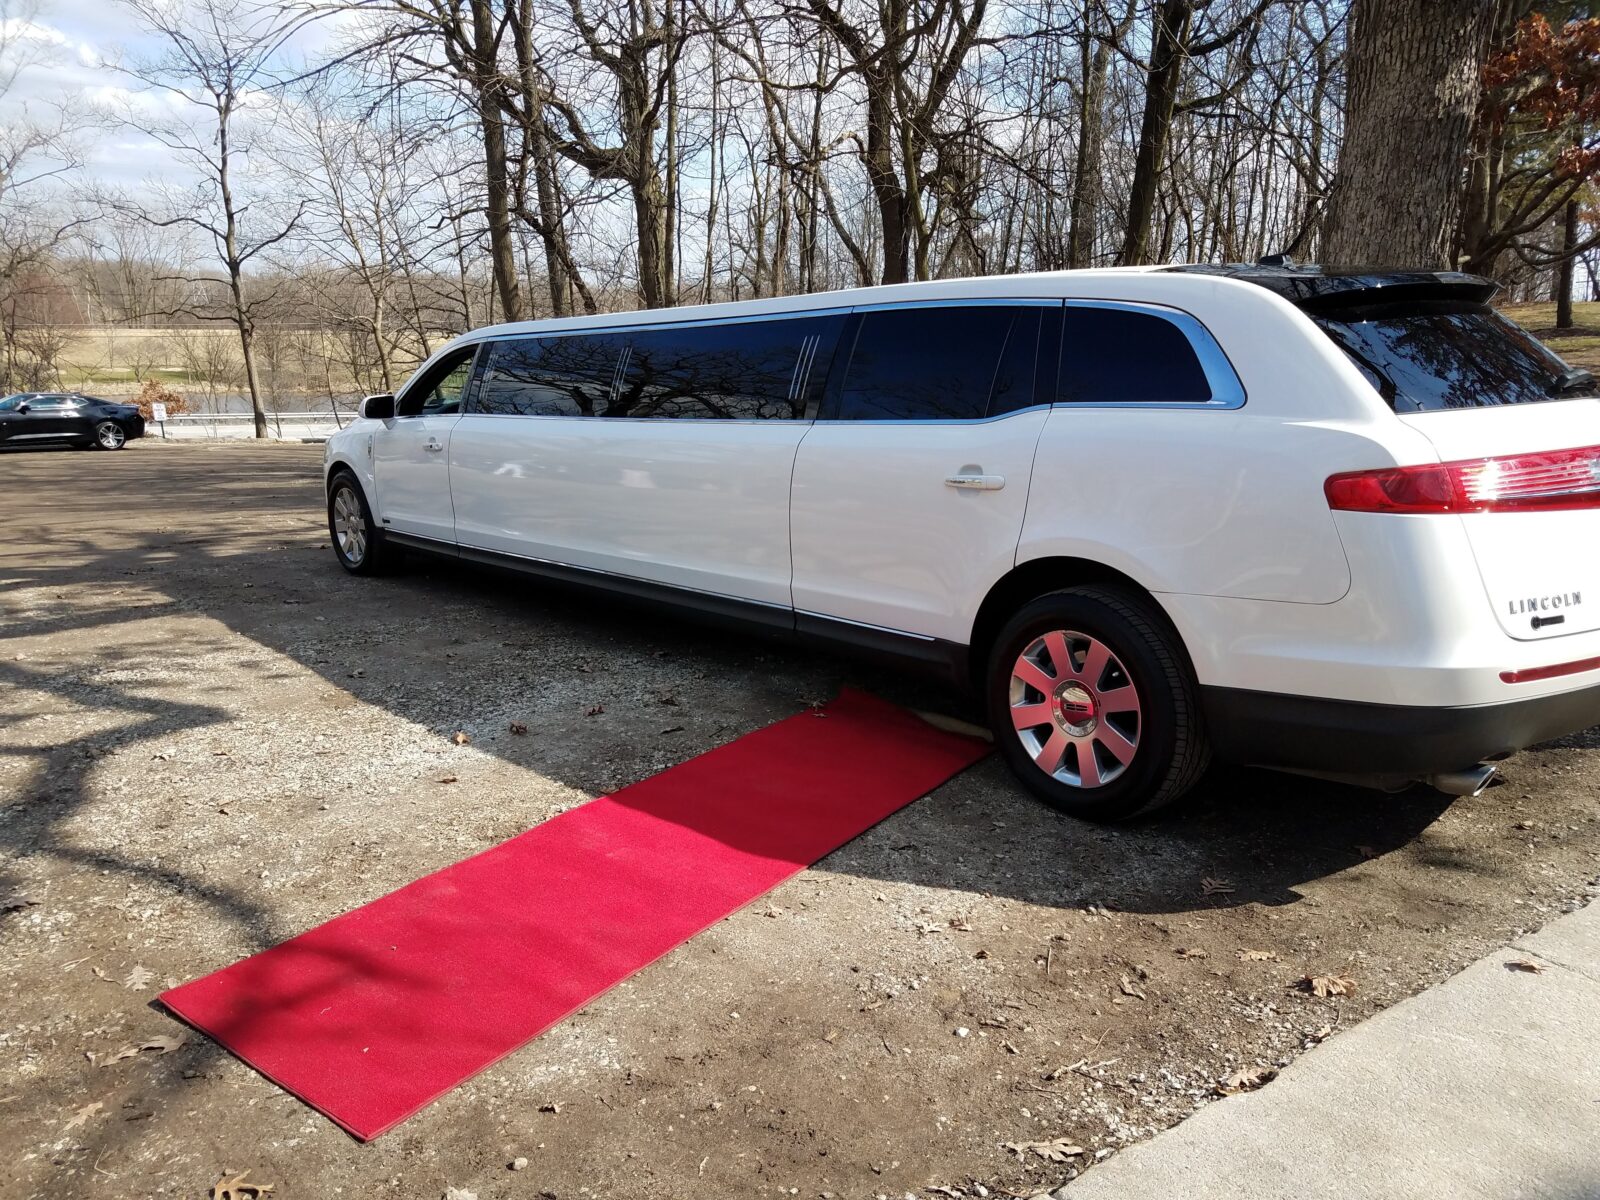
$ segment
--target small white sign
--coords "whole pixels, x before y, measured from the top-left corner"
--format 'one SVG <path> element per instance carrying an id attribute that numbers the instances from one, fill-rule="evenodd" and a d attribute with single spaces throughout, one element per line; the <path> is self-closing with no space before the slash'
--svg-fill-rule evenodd
<path id="1" fill-rule="evenodd" d="M 157 423 L 164 423 L 167 418 L 166 407 L 164 403 L 156 402 L 152 402 L 152 420 Z"/>

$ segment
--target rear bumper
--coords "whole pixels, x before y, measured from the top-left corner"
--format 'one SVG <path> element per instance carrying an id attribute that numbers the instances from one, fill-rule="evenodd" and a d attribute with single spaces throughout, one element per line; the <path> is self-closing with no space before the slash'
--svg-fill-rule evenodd
<path id="1" fill-rule="evenodd" d="M 1600 724 L 1600 687 L 1599 683 L 1578 689 L 1490 704 L 1463 706 L 1415 706 L 1372 703 L 1202 686 L 1202 700 L 1215 756 L 1233 763 L 1350 775 L 1365 774 L 1423 775 L 1453 770 Z"/>

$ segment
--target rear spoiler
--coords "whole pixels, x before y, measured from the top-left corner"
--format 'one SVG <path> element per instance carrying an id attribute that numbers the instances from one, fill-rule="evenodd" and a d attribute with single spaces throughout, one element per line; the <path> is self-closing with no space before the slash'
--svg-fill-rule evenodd
<path id="1" fill-rule="evenodd" d="M 1482 277 L 1454 271 L 1396 271 L 1369 269 L 1330 271 L 1314 265 L 1225 264 L 1221 265 L 1186 265 L 1164 268 L 1173 272 L 1219 276 L 1248 282 L 1271 290 L 1307 312 L 1323 313 L 1336 310 L 1397 303 L 1453 303 L 1486 304 L 1499 292 L 1499 285 Z"/>

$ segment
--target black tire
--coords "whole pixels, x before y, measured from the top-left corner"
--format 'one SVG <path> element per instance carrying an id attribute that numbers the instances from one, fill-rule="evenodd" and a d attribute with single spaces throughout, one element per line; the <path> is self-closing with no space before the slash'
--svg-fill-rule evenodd
<path id="1" fill-rule="evenodd" d="M 106 420 L 97 423 L 94 429 L 94 444 L 97 449 L 108 451 L 119 451 L 125 447 L 127 439 L 126 430 L 115 421 Z"/>
<path id="2" fill-rule="evenodd" d="M 393 570 L 398 564 L 400 553 L 387 539 L 383 530 L 375 525 L 366 497 L 355 475 L 347 470 L 339 470 L 330 477 L 328 489 L 328 527 L 330 543 L 341 566 L 349 573 L 359 575 L 379 575 Z M 350 522 L 359 514 L 359 538 L 350 537 L 349 531 L 341 530 L 341 521 Z"/>
<path id="3" fill-rule="evenodd" d="M 1177 799 L 1198 781 L 1211 760 L 1195 682 L 1176 633 L 1148 600 L 1121 588 L 1097 585 L 1070 588 L 1038 597 L 1019 610 L 997 636 L 988 658 L 985 688 L 988 711 L 997 746 L 1024 785 L 1043 801 L 1070 815 L 1094 821 L 1122 821 L 1149 813 Z M 1047 669 L 1064 652 L 1077 675 Z M 1104 665 L 1089 687 L 1090 652 Z M 1025 721 L 1040 715 L 1039 725 L 1019 730 L 1013 705 Z M 1036 761 L 1036 754 L 1057 764 L 1053 772 Z M 1049 692 L 1033 686 L 1033 680 L 1054 685 Z M 1094 757 L 1085 767 L 1081 753 Z"/>

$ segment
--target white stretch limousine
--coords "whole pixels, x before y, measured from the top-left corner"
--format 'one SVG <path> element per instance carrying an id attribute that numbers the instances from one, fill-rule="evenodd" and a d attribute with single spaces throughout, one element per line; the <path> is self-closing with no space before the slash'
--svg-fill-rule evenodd
<path id="1" fill-rule="evenodd" d="M 936 667 L 984 695 L 998 745 L 1032 791 L 1067 811 L 1097 819 L 1123 819 L 1181 795 L 1213 758 L 1393 784 L 1423 778 L 1451 792 L 1476 792 L 1493 772 L 1483 761 L 1600 721 L 1600 404 L 1594 384 L 1488 307 L 1494 285 L 1457 273 L 1338 274 L 1274 264 L 1056 273 L 908 285 L 703 307 L 501 325 L 472 332 L 436 353 L 396 396 L 369 397 L 359 419 L 327 442 L 330 533 L 341 564 L 358 575 L 380 570 L 409 548 L 524 569 Z"/>

